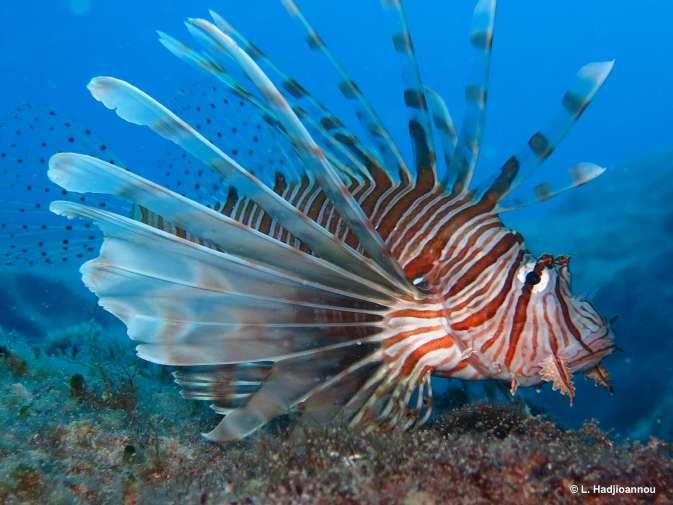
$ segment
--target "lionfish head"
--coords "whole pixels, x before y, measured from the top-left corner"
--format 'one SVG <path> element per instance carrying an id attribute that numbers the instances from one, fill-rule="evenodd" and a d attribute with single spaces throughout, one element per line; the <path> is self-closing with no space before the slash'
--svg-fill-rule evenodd
<path id="1" fill-rule="evenodd" d="M 523 262 L 517 276 L 521 289 L 521 295 L 515 307 L 520 307 L 522 298 L 527 298 L 529 326 L 525 325 L 525 332 L 530 338 L 522 346 L 530 359 L 523 371 L 522 383 L 536 383 L 541 379 L 553 382 L 554 389 L 559 389 L 573 398 L 574 390 L 571 377 L 573 373 L 584 371 L 600 385 L 610 389 L 607 374 L 600 366 L 600 361 L 614 350 L 614 337 L 607 319 L 602 316 L 589 301 L 572 293 L 568 256 L 553 257 L 547 253 L 536 259 L 532 258 Z"/>

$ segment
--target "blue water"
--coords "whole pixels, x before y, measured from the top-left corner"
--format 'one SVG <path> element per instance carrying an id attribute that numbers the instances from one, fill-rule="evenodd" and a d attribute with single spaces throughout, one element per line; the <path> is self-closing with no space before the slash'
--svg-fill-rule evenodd
<path id="1" fill-rule="evenodd" d="M 645 438 L 651 434 L 670 438 L 673 433 L 671 307 L 670 236 L 673 226 L 670 175 L 673 171 L 670 120 L 673 110 L 673 67 L 670 63 L 673 41 L 670 35 L 673 3 L 654 0 L 631 2 L 571 0 L 552 3 L 521 0 L 500 2 L 490 85 L 487 127 L 478 179 L 488 176 L 556 110 L 561 95 L 580 66 L 591 61 L 616 59 L 615 71 L 593 104 L 543 170 L 565 169 L 579 161 L 593 161 L 611 170 L 602 179 L 552 204 L 521 211 L 510 221 L 523 231 L 532 249 L 573 254 L 577 282 L 584 291 L 592 293 L 603 313 L 621 316 L 615 326 L 618 345 L 625 350 L 605 362 L 614 379 L 616 392 L 612 397 L 579 379 L 577 405 L 571 409 L 559 394 L 524 392 L 525 397 L 566 424 L 575 426 L 592 416 L 624 436 Z M 11 113 L 16 105 L 28 103 L 55 109 L 96 130 L 96 137 L 112 144 L 127 167 L 141 167 L 145 176 L 163 172 L 160 160 L 170 147 L 146 131 L 124 123 L 91 99 L 84 86 L 93 75 L 113 75 L 130 81 L 162 100 L 175 100 L 180 88 L 205 89 L 210 81 L 166 52 L 156 41 L 155 28 L 188 40 L 182 21 L 188 17 L 206 17 L 208 7 L 218 10 L 280 65 L 338 112 L 348 117 L 348 109 L 339 98 L 326 62 L 305 48 L 302 31 L 277 2 L 266 0 L 189 2 L 73 0 L 29 0 L 0 4 L 0 72 L 3 76 L 0 118 L 9 118 L 0 133 L 2 144 L 10 143 Z M 398 69 L 377 2 L 346 1 L 342 2 L 304 2 L 305 12 L 353 75 L 396 137 L 409 153 Z M 467 35 L 473 1 L 433 2 L 409 0 L 407 10 L 424 81 L 445 96 L 455 120 L 462 116 L 462 92 L 469 68 Z M 69 269 L 60 280 L 77 290 L 75 267 Z M 8 325 L 12 293 L 4 304 L 4 324 Z M 49 289 L 22 298 L 48 299 Z M 93 307 L 95 300 L 85 292 L 77 294 Z M 34 322 L 37 327 L 49 325 L 48 315 Z M 111 328 L 121 329 L 119 322 L 107 321 Z M 68 312 L 77 323 L 78 310 Z M 46 169 L 35 164 L 35 174 Z"/>

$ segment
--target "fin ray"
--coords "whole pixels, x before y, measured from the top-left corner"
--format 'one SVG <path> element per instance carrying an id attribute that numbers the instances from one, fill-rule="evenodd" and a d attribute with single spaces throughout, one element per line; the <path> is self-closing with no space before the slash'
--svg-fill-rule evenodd
<path id="1" fill-rule="evenodd" d="M 389 12 L 395 23 L 395 32 L 392 38 L 394 48 L 402 63 L 402 74 L 405 87 L 403 96 L 408 116 L 408 127 L 416 162 L 416 183 L 433 187 L 437 182 L 436 171 L 436 153 L 431 123 L 428 111 L 428 104 L 418 65 L 416 60 L 415 51 L 401 0 L 384 0 L 383 5 Z"/>
<path id="2" fill-rule="evenodd" d="M 146 126 L 178 145 L 224 177 L 232 184 L 250 196 L 266 211 L 273 216 L 288 230 L 309 245 L 316 255 L 328 258 L 342 257 L 340 263 L 354 269 L 359 275 L 379 282 L 396 290 L 408 291 L 409 288 L 400 283 L 397 279 L 389 281 L 390 275 L 378 268 L 373 261 L 369 261 L 347 246 L 341 243 L 337 248 L 334 238 L 312 220 L 281 198 L 274 192 L 165 107 L 145 93 L 123 81 L 109 77 L 98 77 L 89 82 L 89 89 L 94 97 L 119 116 L 131 123 Z"/>
<path id="3" fill-rule="evenodd" d="M 468 190 L 478 161 L 484 129 L 485 118 L 488 93 L 487 87 L 490 70 L 490 64 L 494 33 L 496 8 L 496 0 L 479 0 L 474 10 L 470 39 L 475 55 L 473 66 L 472 75 L 465 89 L 466 108 L 460 131 L 460 140 L 453 159 L 454 166 L 450 172 L 455 172 L 459 175 L 454 180 L 453 193 L 461 193 Z"/>
<path id="4" fill-rule="evenodd" d="M 337 265 L 347 265 L 338 258 L 327 257 L 327 261 L 286 245 L 264 234 L 242 225 L 225 215 L 182 196 L 130 172 L 93 157 L 71 153 L 59 153 L 50 160 L 49 177 L 56 183 L 70 191 L 106 193 L 128 199 L 151 210 L 177 226 L 189 231 L 202 239 L 217 245 L 230 253 L 252 261 L 274 266 L 310 281 L 356 293 L 375 299 L 389 299 L 390 295 L 377 284 L 357 276 L 356 269 L 346 269 Z"/>
<path id="5" fill-rule="evenodd" d="M 240 64 L 242 69 L 268 101 L 271 107 L 276 110 L 279 118 L 298 146 L 303 158 L 319 181 L 323 189 L 362 246 L 375 262 L 388 273 L 390 277 L 396 280 L 400 288 L 408 292 L 413 292 L 413 288 L 407 280 L 399 265 L 389 253 L 381 237 L 377 234 L 369 220 L 347 189 L 322 151 L 308 133 L 303 125 L 291 109 L 284 98 L 251 57 L 236 44 L 234 40 L 207 20 L 190 20 L 189 26 L 195 31 L 208 39 L 212 48 L 230 55 Z"/>
<path id="6" fill-rule="evenodd" d="M 532 174 L 534 170 L 544 162 L 567 135 L 572 127 L 582 114 L 607 79 L 614 65 L 614 61 L 589 63 L 580 68 L 574 82 L 564 95 L 562 101 L 562 110 L 543 128 L 532 135 L 525 146 L 505 163 L 496 179 L 490 186 L 486 192 L 487 197 L 498 201 L 515 189 Z"/>

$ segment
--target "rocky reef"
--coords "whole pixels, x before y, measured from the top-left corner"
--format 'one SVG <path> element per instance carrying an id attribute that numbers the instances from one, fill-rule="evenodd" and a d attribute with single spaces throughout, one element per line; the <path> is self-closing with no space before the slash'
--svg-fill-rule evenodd
<path id="1" fill-rule="evenodd" d="M 201 403 L 181 401 L 165 369 L 141 363 L 133 354 L 131 343 L 104 330 L 92 321 L 54 334 L 37 346 L 14 333 L 0 334 L 0 421 L 4 429 L 0 444 L 0 503 L 81 504 L 117 503 L 132 504 L 345 504 L 428 505 L 451 504 L 673 503 L 673 445 L 653 437 L 645 442 L 615 442 L 593 422 L 587 422 L 578 430 L 564 430 L 543 415 L 532 415 L 523 403 L 477 403 L 441 412 L 428 427 L 411 433 L 356 433 L 338 424 L 319 426 L 306 419 L 285 419 L 243 442 L 221 445 L 208 443 L 198 435 L 217 421 Z M 624 494 L 572 494 L 573 484 L 591 492 L 594 485 L 654 486 L 656 493 Z"/>

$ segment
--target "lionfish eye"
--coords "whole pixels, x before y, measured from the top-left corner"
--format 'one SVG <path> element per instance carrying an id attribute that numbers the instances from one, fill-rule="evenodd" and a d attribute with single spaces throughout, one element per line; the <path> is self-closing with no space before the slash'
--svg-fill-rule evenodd
<path id="1" fill-rule="evenodd" d="M 533 271 L 529 271 L 531 272 L 528 272 L 525 279 L 525 283 L 528 285 L 534 285 L 538 284 L 541 280 L 540 276 L 537 272 Z"/>

